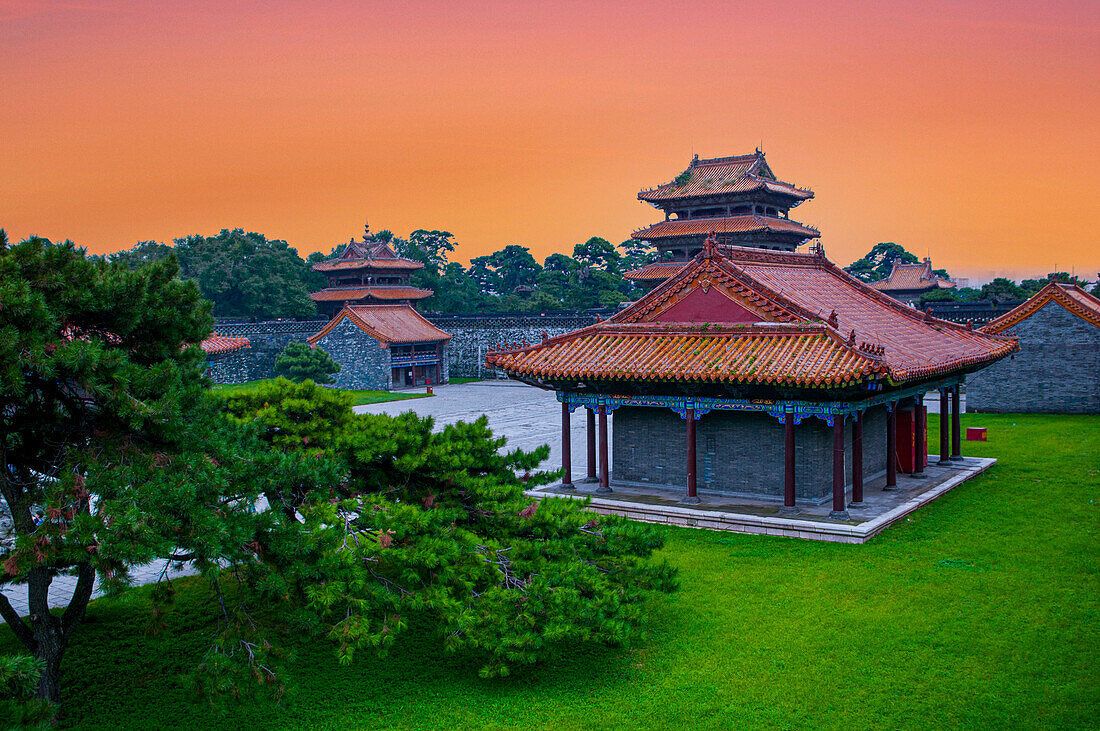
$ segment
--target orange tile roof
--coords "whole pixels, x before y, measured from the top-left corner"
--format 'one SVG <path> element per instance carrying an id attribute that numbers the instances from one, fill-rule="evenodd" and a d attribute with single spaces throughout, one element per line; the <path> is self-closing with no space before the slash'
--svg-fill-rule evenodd
<path id="1" fill-rule="evenodd" d="M 871 283 L 872 288 L 882 291 L 935 289 L 934 288 L 946 289 L 956 287 L 955 283 L 949 280 L 938 277 L 932 273 L 930 260 L 919 263 L 903 264 L 895 262 L 890 274 L 886 279 Z"/>
<path id="2" fill-rule="evenodd" d="M 1039 292 L 1017 307 L 980 328 L 987 333 L 1000 334 L 1013 327 L 1034 314 L 1049 303 L 1054 302 L 1089 323 L 1100 328 L 1100 299 L 1088 293 L 1076 285 L 1052 281 L 1043 287 Z"/>
<path id="3" fill-rule="evenodd" d="M 724 296 L 712 300 L 717 310 L 707 316 L 713 322 L 723 322 L 721 308 L 728 307 L 731 313 L 748 311 L 759 318 L 759 327 L 826 327 L 833 345 L 816 353 L 840 370 L 820 370 L 821 360 L 803 360 L 805 340 L 786 336 L 790 330 L 720 330 L 724 338 L 736 333 L 767 339 L 777 337 L 768 353 L 766 374 L 776 383 L 832 385 L 850 382 L 857 372 L 866 377 L 880 374 L 893 384 L 964 371 L 998 359 L 1018 349 L 1016 340 L 970 330 L 965 326 L 934 319 L 867 286 L 824 258 L 822 253 L 802 254 L 744 247 L 717 247 L 709 239 L 702 253 L 663 284 L 604 323 L 582 331 L 587 338 L 604 331 L 621 339 L 626 325 L 672 328 L 665 335 L 654 334 L 655 341 L 685 336 L 674 328 L 698 327 L 697 323 L 664 323 L 689 295 L 714 289 Z M 567 377 L 583 371 L 591 379 L 647 378 L 648 371 L 640 367 L 623 368 L 616 364 L 616 341 L 606 341 L 607 352 L 573 347 L 547 369 L 532 370 L 541 364 L 535 355 L 499 360 L 508 353 L 493 354 L 488 361 L 519 377 Z M 729 349 L 732 358 L 717 361 L 709 377 L 755 382 L 759 352 L 751 348 Z M 661 349 L 663 374 L 696 372 L 695 351 Z M 534 353 L 562 342 L 560 337 L 515 352 Z M 857 356 L 880 364 L 872 369 Z M 841 358 L 839 348 L 850 354 L 848 361 Z"/>
<path id="4" fill-rule="evenodd" d="M 452 335 L 436 327 L 408 305 L 347 305 L 316 334 L 307 339 L 310 345 L 315 345 L 337 325 L 345 319 L 349 320 L 364 332 L 383 343 L 390 344 L 401 344 L 442 341 L 451 339 Z"/>
<path id="5" fill-rule="evenodd" d="M 430 296 L 434 293 L 430 290 L 411 287 L 375 286 L 373 287 L 330 288 L 311 293 L 311 298 L 315 301 L 352 301 L 364 299 L 368 297 L 381 300 L 410 299 L 422 299 Z"/>
<path id="6" fill-rule="evenodd" d="M 624 278 L 630 280 L 641 281 L 662 280 L 674 275 L 682 269 L 687 264 L 684 262 L 673 263 L 665 262 L 659 262 L 650 264 L 638 269 L 629 271 L 624 274 Z"/>
<path id="7" fill-rule="evenodd" d="M 201 340 L 200 346 L 204 353 L 211 355 L 219 355 L 235 351 L 250 346 L 249 339 L 244 337 L 223 336 L 214 332 L 202 341 Z"/>
<path id="8" fill-rule="evenodd" d="M 313 266 L 313 270 L 322 272 L 366 268 L 380 269 L 417 270 L 424 268 L 423 263 L 405 259 L 333 259 L 320 262 Z"/>
<path id="9" fill-rule="evenodd" d="M 419 270 L 425 267 L 422 263 L 398 256 L 386 242 L 364 241 L 357 241 L 351 240 L 337 257 L 320 262 L 313 266 L 313 270 L 320 272 L 364 268 Z"/>
<path id="10" fill-rule="evenodd" d="M 676 179 L 652 189 L 640 191 L 638 199 L 657 205 L 663 202 L 680 199 L 765 190 L 793 197 L 799 202 L 813 197 L 813 192 L 776 179 L 767 164 L 761 151 L 746 155 L 699 160 L 695 159 L 686 171 L 687 179 L 678 185 Z"/>
<path id="11" fill-rule="evenodd" d="M 725 383 L 749 383 L 806 386 L 834 386 L 861 381 L 886 369 L 876 358 L 847 346 L 837 333 L 823 324 L 777 325 L 768 323 L 752 326 L 708 327 L 644 323 L 597 325 L 518 350 L 491 353 L 486 361 L 491 365 L 521 376 L 619 381 L 691 381 Z"/>
<path id="12" fill-rule="evenodd" d="M 704 235 L 714 231 L 721 241 L 723 234 L 732 233 L 778 232 L 799 234 L 805 238 L 815 238 L 820 236 L 820 231 L 792 220 L 752 215 L 690 219 L 679 219 L 663 221 L 632 233 L 632 238 L 644 240 L 693 235 Z"/>

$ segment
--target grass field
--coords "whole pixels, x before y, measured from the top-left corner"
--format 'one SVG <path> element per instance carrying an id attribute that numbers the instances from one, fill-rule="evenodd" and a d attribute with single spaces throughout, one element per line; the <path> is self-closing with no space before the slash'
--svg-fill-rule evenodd
<path id="1" fill-rule="evenodd" d="M 426 627 L 410 633 L 387 659 L 367 655 L 348 668 L 337 668 L 330 645 L 300 644 L 291 679 L 297 691 L 283 706 L 245 705 L 222 717 L 190 699 L 177 679 L 202 651 L 199 585 L 184 590 L 170 630 L 153 639 L 141 634 L 148 615 L 147 588 L 94 603 L 65 663 L 67 723 L 82 728 L 391 729 L 788 728 L 1095 728 L 1100 714 L 1100 583 L 1097 572 L 1100 518 L 1100 418 L 967 414 L 963 424 L 989 426 L 988 443 L 964 443 L 964 454 L 998 457 L 999 464 L 862 546 L 669 528 L 664 556 L 681 568 L 682 591 L 652 604 L 649 640 L 627 651 L 575 646 L 545 666 L 502 680 L 480 680 L 474 659 L 444 655 Z M 14 649 L 15 642 L 5 633 L 3 649 Z"/>
<path id="2" fill-rule="evenodd" d="M 372 390 L 339 389 L 353 396 L 353 405 L 360 405 L 425 397 L 427 393 L 407 393 Z M 245 393 L 255 390 L 272 379 L 264 379 L 238 384 L 225 384 L 213 386 L 213 390 L 222 394 Z"/>

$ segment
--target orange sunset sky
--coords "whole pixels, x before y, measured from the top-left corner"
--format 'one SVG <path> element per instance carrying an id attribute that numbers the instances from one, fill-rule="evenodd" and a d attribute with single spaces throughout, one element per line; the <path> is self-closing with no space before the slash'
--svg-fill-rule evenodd
<path id="1" fill-rule="evenodd" d="M 351 2 L 205 2 L 0 0 L 0 223 L 15 240 L 34 234 L 75 241 L 96 253 L 238 226 L 287 240 L 304 256 L 361 234 L 364 220 L 404 236 L 417 227 L 453 231 L 461 261 L 519 242 L 541 258 L 598 234 L 616 243 L 662 216 L 635 198 L 639 189 L 667 181 L 685 168 L 693 151 L 707 157 L 748 152 L 761 143 L 777 176 L 817 192 L 791 215 L 819 228 L 829 257 L 846 265 L 880 241 L 895 241 L 961 277 L 1032 276 L 1060 268 L 1094 280 L 1100 270 L 1100 202 L 1100 4 L 1094 2 L 754 2 Z"/>

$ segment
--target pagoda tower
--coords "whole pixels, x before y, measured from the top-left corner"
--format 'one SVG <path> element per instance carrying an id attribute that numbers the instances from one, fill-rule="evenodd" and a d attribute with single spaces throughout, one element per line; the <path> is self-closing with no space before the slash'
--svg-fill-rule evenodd
<path id="1" fill-rule="evenodd" d="M 664 280 L 701 251 L 709 233 L 715 233 L 718 244 L 786 251 L 794 251 L 801 244 L 820 236 L 819 231 L 790 218 L 790 210 L 814 195 L 812 191 L 778 180 L 766 162 L 764 153 L 757 148 L 752 154 L 706 159 L 693 156 L 688 168 L 668 183 L 639 192 L 638 199 L 664 211 L 665 220 L 634 232 L 631 238 L 654 243 L 660 254 L 660 262 L 628 273 L 626 277 L 641 284 L 654 285 Z"/>
<path id="2" fill-rule="evenodd" d="M 313 269 L 328 277 L 329 287 L 310 294 L 322 316 L 333 316 L 346 305 L 403 304 L 411 305 L 417 301 L 431 296 L 434 291 L 411 286 L 410 279 L 412 273 L 423 268 L 423 264 L 397 255 L 386 241 L 375 239 L 368 231 L 361 241 L 351 240 L 339 255 L 314 265 Z"/>

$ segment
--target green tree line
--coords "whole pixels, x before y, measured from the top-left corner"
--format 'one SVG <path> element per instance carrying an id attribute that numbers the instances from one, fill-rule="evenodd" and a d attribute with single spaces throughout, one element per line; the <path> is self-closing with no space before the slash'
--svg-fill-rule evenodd
<path id="1" fill-rule="evenodd" d="M 451 259 L 459 246 L 449 231 L 417 229 L 404 239 L 387 230 L 363 236 L 366 240 L 387 242 L 398 254 L 424 264 L 424 268 L 413 275 L 412 284 L 436 292 L 421 304 L 422 310 L 447 313 L 474 312 L 576 310 L 614 307 L 643 295 L 644 290 L 623 277 L 624 273 L 658 260 L 656 248 L 631 239 L 616 245 L 599 236 L 575 245 L 570 254 L 554 253 L 539 262 L 524 245 L 511 244 L 498 251 L 471 259 L 469 267 Z M 215 236 L 194 235 L 175 240 L 172 246 L 148 240 L 105 258 L 134 267 L 176 256 L 182 278 L 195 281 L 203 297 L 212 303 L 214 316 L 262 319 L 315 317 L 317 309 L 308 294 L 326 286 L 326 278 L 312 270 L 313 265 L 343 251 L 347 244 L 337 245 L 327 255 L 317 251 L 304 259 L 285 241 L 238 229 L 223 230 Z M 1025 300 L 1052 279 L 1080 284 L 1087 289 L 1090 284 L 1065 272 L 1055 272 L 1042 279 L 1011 280 L 1001 277 L 979 288 L 958 288 L 927 293 L 921 301 L 993 301 L 999 303 Z M 919 259 L 898 243 L 881 242 L 845 269 L 864 282 L 875 282 L 888 276 L 895 261 L 915 264 Z M 949 274 L 940 268 L 933 273 L 946 278 Z M 1092 290 L 1100 291 L 1100 282 Z"/>

